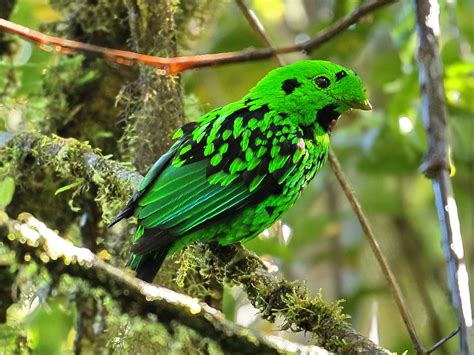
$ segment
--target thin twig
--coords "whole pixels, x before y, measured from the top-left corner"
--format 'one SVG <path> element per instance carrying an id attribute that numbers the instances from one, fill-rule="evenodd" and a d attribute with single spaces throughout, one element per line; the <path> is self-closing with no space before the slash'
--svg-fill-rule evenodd
<path id="1" fill-rule="evenodd" d="M 236 0 L 236 3 L 248 22 L 266 46 L 272 49 L 276 47 L 272 42 L 270 38 L 267 34 L 262 23 L 261 23 L 259 19 L 251 8 L 247 6 L 244 0 Z M 282 57 L 277 54 L 273 54 L 273 58 L 279 66 L 284 66 L 285 63 Z"/>
<path id="2" fill-rule="evenodd" d="M 437 0 L 417 0 L 414 2 L 416 13 L 418 38 L 417 59 L 419 70 L 419 80 L 422 98 L 422 111 L 423 119 L 428 138 L 428 152 L 420 168 L 423 174 L 432 180 L 438 216 L 441 226 L 442 242 L 448 269 L 449 282 L 453 307 L 456 313 L 460 330 L 460 354 L 470 354 L 468 337 L 469 330 L 472 326 L 472 313 L 470 297 L 468 275 L 464 259 L 464 252 L 459 219 L 450 176 L 449 142 L 447 128 L 447 117 L 441 60 L 439 54 L 438 37 L 440 33 L 439 14 L 440 7 Z"/>
<path id="3" fill-rule="evenodd" d="M 301 51 L 309 53 L 313 51 L 354 24 L 358 22 L 361 18 L 379 8 L 393 3 L 398 0 L 374 0 L 355 9 L 352 13 L 337 21 L 326 29 L 310 39 L 295 45 L 272 49 L 274 48 L 249 49 L 233 52 L 169 58 L 150 56 L 129 51 L 117 50 L 51 36 L 39 32 L 0 18 L 0 29 L 13 33 L 37 43 L 45 50 L 67 53 L 85 52 L 101 56 L 109 60 L 120 64 L 131 65 L 138 62 L 158 68 L 163 70 L 165 74 L 175 74 L 192 69 L 234 63 L 267 59 L 276 54 L 283 54 Z"/>
<path id="4" fill-rule="evenodd" d="M 419 243 L 417 243 L 417 236 L 415 232 L 407 219 L 407 217 L 402 215 L 402 216 L 394 218 L 394 224 L 398 234 L 393 236 L 400 246 L 403 256 L 415 283 L 414 287 L 418 293 L 425 310 L 427 318 L 427 322 L 430 326 L 430 330 L 432 334 L 432 339 L 439 339 L 443 338 L 440 321 L 436 313 L 436 305 L 433 303 L 427 283 L 428 278 L 426 272 L 426 260 L 420 257 Z M 401 206 L 403 211 L 403 203 Z"/>
<path id="5" fill-rule="evenodd" d="M 459 332 L 459 328 L 458 328 L 454 330 L 448 335 L 436 343 L 426 351 L 426 353 L 427 355 L 432 353 L 442 346 L 444 344 L 453 337 Z"/>
<path id="6" fill-rule="evenodd" d="M 149 313 L 156 314 L 160 322 L 168 322 L 177 321 L 195 330 L 201 335 L 218 341 L 220 345 L 230 353 L 234 353 L 239 349 L 239 353 L 250 354 L 266 353 L 275 354 L 288 352 L 321 354 L 326 352 L 321 348 L 294 343 L 281 338 L 264 336 L 257 332 L 234 324 L 226 320 L 222 314 L 208 305 L 193 298 L 159 286 L 148 284 L 105 262 L 86 248 L 79 248 L 61 237 L 43 223 L 32 216 L 25 213 L 20 216 L 20 221 L 11 220 L 5 213 L 0 213 L 0 227 L 4 227 L 2 239 L 18 253 L 27 252 L 39 261 L 41 265 L 47 265 L 48 270 L 52 272 L 60 270 L 74 277 L 80 277 L 88 281 L 93 286 L 101 287 L 111 294 L 124 311 L 137 311 L 140 315 L 145 316 Z M 9 233 L 5 233 L 5 226 Z"/>
<path id="7" fill-rule="evenodd" d="M 334 152 L 330 148 L 329 155 L 329 161 L 332 169 L 340 185 L 352 207 L 358 219 L 363 231 L 366 236 L 373 253 L 376 258 L 383 273 L 388 283 L 390 289 L 406 327 L 410 335 L 414 347 L 418 354 L 423 354 L 425 351 L 418 337 L 409 311 L 404 299 L 398 283 L 377 241 L 370 225 L 346 177 Z"/>
<path id="8" fill-rule="evenodd" d="M 332 262 L 331 271 L 333 276 L 334 288 L 334 294 L 336 299 L 339 299 L 343 297 L 343 268 L 344 262 L 342 238 L 342 232 L 340 227 L 334 229 L 329 236 L 331 242 L 330 245 L 330 250 Z M 337 218 L 340 214 L 340 206 L 339 195 L 340 193 L 335 182 L 332 179 L 331 181 L 326 181 L 325 191 L 326 189 L 328 211 L 331 217 L 329 218 Z"/>
<path id="9" fill-rule="evenodd" d="M 367 219 L 343 171 L 334 152 L 330 150 L 329 155 L 329 159 L 331 167 L 352 207 L 358 218 L 364 232 L 368 239 L 370 246 L 389 285 L 389 286 L 411 338 L 414 346 L 418 353 L 424 353 L 423 347 L 418 337 L 410 314 L 397 281 L 379 246 Z M 247 20 L 251 23 L 252 27 L 258 32 L 260 36 L 268 46 L 270 43 L 263 27 L 260 22 L 252 23 L 256 18 L 255 13 L 254 16 L 246 16 Z M 245 5 L 241 6 L 239 5 L 244 14 L 250 11 Z M 242 3 L 242 0 L 235 0 L 239 3 Z"/>

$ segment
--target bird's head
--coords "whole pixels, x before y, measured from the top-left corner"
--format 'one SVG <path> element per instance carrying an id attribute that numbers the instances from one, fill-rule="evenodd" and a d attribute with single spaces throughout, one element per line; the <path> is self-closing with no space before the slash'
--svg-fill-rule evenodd
<path id="1" fill-rule="evenodd" d="M 313 60 L 305 60 L 283 67 L 274 70 L 267 74 L 249 93 L 246 98 L 257 98 L 265 101 L 271 109 L 280 112 L 285 112 L 297 125 L 306 126 L 313 125 L 317 122 L 325 132 L 330 133 L 340 115 L 352 108 L 364 110 L 371 110 L 371 106 L 367 98 L 360 79 L 353 71 L 341 66 L 327 61 Z"/>

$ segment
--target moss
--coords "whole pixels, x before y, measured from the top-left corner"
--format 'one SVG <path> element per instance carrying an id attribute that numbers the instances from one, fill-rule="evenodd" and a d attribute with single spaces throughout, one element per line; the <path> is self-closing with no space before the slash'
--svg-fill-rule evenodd
<path id="1" fill-rule="evenodd" d="M 10 145 L 0 151 L 0 180 L 7 176 L 13 177 L 16 185 L 14 196 L 11 204 L 7 206 L 7 213 L 15 216 L 24 211 L 34 211 L 37 216 L 56 228 L 61 231 L 65 231 L 70 224 L 77 216 L 68 206 L 68 202 L 70 198 L 67 194 L 59 195 L 52 199 L 57 188 L 67 183 L 66 179 L 57 176 L 53 169 L 49 168 L 40 168 L 36 165 L 32 164 L 27 154 L 28 148 L 21 144 L 16 145 Z M 44 201 L 49 201 L 49 207 L 56 212 L 51 214 L 51 210 L 44 208 Z M 26 169 L 22 168 L 30 167 Z"/>
<path id="2" fill-rule="evenodd" d="M 35 246 L 30 243 L 22 244 L 26 241 L 16 230 L 10 229 L 9 245 L 18 256 L 26 251 L 28 258 L 21 258 L 22 263 L 28 261 L 28 265 L 23 269 L 29 269 L 28 274 L 23 280 L 28 280 L 28 288 L 20 286 L 20 297 L 25 304 L 31 303 L 27 295 L 44 294 L 44 281 L 48 281 L 46 290 L 55 290 L 48 297 L 48 302 L 59 300 L 63 309 L 73 309 L 75 334 L 75 352 L 84 353 L 102 353 L 111 351 L 121 354 L 135 353 L 176 354 L 224 354 L 217 342 L 179 323 L 181 314 L 163 314 L 163 323 L 154 315 L 147 313 L 153 309 L 144 299 L 142 304 L 136 304 L 136 299 L 131 303 L 127 296 L 130 289 L 126 290 L 108 278 L 106 274 L 92 272 L 75 258 L 65 259 L 66 258 L 53 259 L 48 250 L 41 247 L 42 242 Z M 8 218 L 0 214 L 0 233 L 5 234 L 5 230 L 1 226 Z M 0 328 L 0 345 L 2 341 L 1 336 L 9 331 Z M 139 316 L 125 315 L 124 310 L 128 311 Z M 66 270 L 73 271 L 73 276 L 69 276 Z M 34 275 L 34 285 L 29 281 Z M 11 342 L 5 345 L 12 346 Z M 177 320 L 173 320 L 175 315 Z"/>
<path id="3" fill-rule="evenodd" d="M 149 166 L 171 146 L 171 137 L 175 130 L 184 123 L 181 88 L 177 78 L 162 77 L 149 68 L 141 68 L 140 80 L 130 84 L 122 92 L 120 96 L 120 102 L 126 106 L 127 125 L 120 142 L 122 153 L 132 160 L 140 173 L 145 173 Z"/>
<path id="4" fill-rule="evenodd" d="M 50 3 L 53 8 L 67 18 L 67 22 L 60 22 L 53 25 L 50 29 L 54 29 L 55 33 L 62 37 L 73 38 L 87 42 L 93 41 L 93 43 L 111 48 L 123 49 L 127 48 L 127 40 L 129 36 L 129 30 L 127 18 L 128 12 L 123 0 L 97 0 L 85 2 L 81 0 L 51 0 Z"/>
<path id="5" fill-rule="evenodd" d="M 97 147 L 107 154 L 112 153 L 119 154 L 117 143 L 123 129 L 123 124 L 118 123 L 121 116 L 121 107 L 115 105 L 116 96 L 126 81 L 137 77 L 137 71 L 133 68 L 111 65 L 102 59 L 77 55 L 72 57 L 58 56 L 44 72 L 42 80 L 43 90 L 41 99 L 45 102 L 44 115 L 37 115 L 34 122 L 41 132 L 48 134 L 53 133 L 66 137 L 73 137 L 83 141 L 89 141 L 92 146 Z M 9 207 L 9 212 L 13 215 L 25 210 L 33 213 L 55 228 L 65 232 L 81 216 L 88 216 L 80 228 L 84 244 L 95 250 L 94 245 L 101 243 L 95 240 L 103 231 L 101 213 L 96 211 L 95 198 L 102 207 L 103 215 L 109 218 L 120 207 L 124 200 L 108 199 L 110 186 L 101 186 L 101 179 L 89 170 L 89 180 L 76 188 L 55 196 L 55 190 L 80 178 L 76 173 L 81 171 L 81 166 L 76 166 L 73 161 L 68 162 L 64 168 L 62 160 L 49 162 L 39 168 L 28 162 L 39 157 L 43 148 L 48 149 L 48 142 L 44 148 L 39 140 L 35 140 L 34 151 L 29 151 L 25 158 L 15 156 L 16 152 L 9 150 L 10 162 L 16 161 L 24 168 L 11 173 L 18 175 L 17 182 L 22 185 L 16 191 L 15 199 Z M 130 34 L 127 9 L 122 0 L 75 1 L 65 0 L 51 0 L 51 5 L 58 11 L 63 14 L 66 21 L 45 25 L 42 29 L 57 36 L 119 49 L 129 49 L 127 44 Z M 65 152 L 59 149 L 59 153 L 66 153 L 63 159 L 79 157 L 81 150 L 76 156 L 73 145 Z M 51 201 L 49 208 L 44 208 L 44 201 Z M 125 201 L 125 191 L 118 191 Z"/>
<path id="6" fill-rule="evenodd" d="M 82 56 L 68 57 L 62 56 L 56 64 L 49 67 L 43 76 L 43 82 L 44 94 L 47 99 L 45 110 L 45 117 L 37 121 L 37 125 L 43 133 L 55 133 L 65 137 L 72 137 L 82 140 L 89 140 L 93 146 L 98 147 L 107 153 L 117 152 L 117 139 L 121 133 L 121 125 L 116 123 L 120 116 L 120 109 L 114 105 L 116 95 L 126 80 L 132 73 L 130 69 L 125 69 L 120 73 L 115 69 L 106 65 L 102 59 L 87 59 Z"/>
<path id="7" fill-rule="evenodd" d="M 252 305 L 259 309 L 261 317 L 273 323 L 278 317 L 284 320 L 282 328 L 297 332 L 301 331 L 310 332 L 313 336 L 314 342 L 328 350 L 340 353 L 350 353 L 367 351 L 369 345 L 363 337 L 352 329 L 347 322 L 348 316 L 343 313 L 342 300 L 329 304 L 325 303 L 320 293 L 312 297 L 303 281 L 287 281 L 267 272 L 259 258 L 239 245 L 233 245 L 224 247 L 217 244 L 212 244 L 208 247 L 202 244 L 194 244 L 186 249 L 186 269 L 198 270 L 205 281 L 212 277 L 221 283 L 243 287 Z M 376 348 L 370 349 L 377 352 Z"/>
<path id="8" fill-rule="evenodd" d="M 107 336 L 107 348 L 119 354 L 137 353 L 150 354 L 173 354 L 177 355 L 186 354 L 214 354 L 219 355 L 224 353 L 218 344 L 210 339 L 200 335 L 193 330 L 178 323 L 174 322 L 165 327 L 155 316 L 150 314 L 148 318 L 134 317 L 127 316 L 120 313 L 116 307 L 110 309 L 109 319 L 105 333 Z"/>
<path id="9" fill-rule="evenodd" d="M 84 184 L 76 187 L 76 189 L 86 190 L 92 186 L 96 188 L 95 200 L 101 208 L 104 219 L 109 220 L 128 199 L 134 187 L 140 179 L 139 175 L 134 174 L 126 164 L 122 164 L 111 161 L 109 157 L 102 156 L 100 150 L 91 148 L 89 144 L 80 142 L 74 139 L 64 139 L 57 137 L 49 137 L 34 133 L 24 133 L 13 138 L 4 149 L 0 151 L 0 171 L 15 177 L 17 181 L 21 181 L 21 176 L 28 176 L 35 168 L 40 167 L 43 172 L 50 168 L 56 175 L 43 179 L 39 179 L 38 183 L 45 189 L 45 182 L 50 180 L 55 189 L 49 190 L 50 195 L 44 200 L 55 201 L 51 197 L 59 187 L 66 185 L 62 179 L 59 184 L 55 176 L 66 178 L 69 184 L 79 178 L 85 178 Z M 36 183 L 27 179 L 26 182 L 30 185 Z"/>
<path id="10" fill-rule="evenodd" d="M 65 137 L 70 137 L 90 141 L 93 146 L 101 148 L 106 154 L 117 153 L 117 143 L 123 128 L 118 122 L 122 114 L 122 107 L 115 105 L 116 97 L 125 83 L 137 77 L 137 71 L 131 67 L 111 65 L 101 58 L 87 57 L 77 55 L 73 57 L 60 56 L 45 72 L 43 79 L 44 95 L 47 99 L 46 118 L 37 121 L 42 133 L 55 133 Z M 127 9 L 122 0 L 101 0 L 88 2 L 64 0 L 52 0 L 51 4 L 53 8 L 63 14 L 67 21 L 47 25 L 48 30 L 57 36 L 117 49 L 129 49 L 127 42 L 130 36 Z"/>
<path id="11" fill-rule="evenodd" d="M 124 89 L 119 97 L 120 102 L 126 106 L 127 126 L 121 141 L 123 151 L 127 152 L 140 173 L 144 173 L 155 160 L 169 148 L 173 132 L 184 123 L 183 95 L 179 76 L 164 76 L 157 73 L 156 69 L 140 66 L 138 79 L 130 84 Z M 178 1 L 170 1 L 160 0 L 151 5 L 141 1 L 129 6 L 129 16 L 133 49 L 138 52 L 161 56 L 171 57 L 177 54 L 176 36 L 180 31 L 175 22 Z"/>

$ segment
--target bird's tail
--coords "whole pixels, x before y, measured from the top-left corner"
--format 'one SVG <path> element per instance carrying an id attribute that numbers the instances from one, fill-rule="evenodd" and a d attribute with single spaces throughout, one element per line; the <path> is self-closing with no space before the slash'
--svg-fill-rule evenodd
<path id="1" fill-rule="evenodd" d="M 136 271 L 136 277 L 144 281 L 151 283 L 154 279 L 159 270 L 163 263 L 167 255 L 170 248 L 164 248 L 160 250 L 152 253 L 142 255 L 132 254 L 127 264 L 129 266 Z"/>

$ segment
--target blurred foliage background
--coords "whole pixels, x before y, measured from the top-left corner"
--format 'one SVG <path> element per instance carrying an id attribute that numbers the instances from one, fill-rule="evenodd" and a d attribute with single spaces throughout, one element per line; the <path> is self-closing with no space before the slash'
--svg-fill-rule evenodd
<path id="1" fill-rule="evenodd" d="M 456 320 L 450 305 L 445 263 L 440 241 L 440 233 L 431 183 L 419 173 L 418 167 L 426 150 L 426 137 L 421 117 L 417 66 L 415 61 L 416 39 L 413 3 L 405 1 L 376 12 L 309 55 L 310 58 L 330 60 L 353 69 L 362 77 L 374 110 L 370 112 L 356 112 L 344 115 L 332 137 L 332 143 L 384 250 L 400 282 L 418 331 L 425 345 L 431 345 L 456 327 Z M 394 352 L 413 348 L 381 273 L 349 205 L 342 194 L 330 168 L 326 167 L 306 189 L 298 202 L 283 218 L 283 223 L 246 245 L 289 279 L 303 279 L 314 293 L 321 291 L 327 301 L 345 299 L 344 307 L 354 327 Z M 441 53 L 444 66 L 452 155 L 455 171 L 453 181 L 460 218 L 468 271 L 472 272 L 474 256 L 474 127 L 474 54 L 473 2 L 469 0 L 448 0 L 441 3 Z M 77 315 L 64 293 L 57 291 L 41 303 L 36 296 L 46 287 L 33 264 L 20 272 L 18 301 L 10 307 L 6 323 L 0 326 L 0 348 L 12 349 L 19 344 L 43 354 L 70 353 L 74 346 L 75 322 Z M 74 71 L 81 60 L 45 52 L 30 43 L 10 37 L 14 42 L 14 55 L 0 58 L 0 131 L 17 132 L 39 130 L 49 102 L 44 94 L 46 72 L 60 61 Z M 360 0 L 254 0 L 248 2 L 262 21 L 275 44 L 281 46 L 307 39 L 360 4 Z M 193 70 L 183 75 L 186 119 L 191 121 L 208 110 L 239 98 L 275 65 L 272 60 Z M 263 46 L 232 1 L 215 2 L 199 18 L 188 23 L 188 30 L 180 41 L 180 54 L 214 53 Z M 240 324 L 302 342 L 306 334 L 294 334 L 280 330 L 279 325 L 261 320 L 240 289 L 227 289 L 224 298 L 224 310 L 228 318 Z M 124 316 L 110 310 L 108 328 L 109 336 L 107 346 L 127 352 L 137 341 L 134 337 L 153 332 L 141 321 L 122 320 Z M 53 9 L 46 0 L 18 0 L 11 17 L 12 21 L 34 28 L 46 23 L 61 20 L 63 15 Z M 10 204 L 17 184 L 11 176 L 3 176 L 0 182 L 0 206 L 4 209 Z M 93 144 L 110 136 L 110 132 L 89 130 L 87 139 Z M 457 340 L 451 340 L 439 353 L 453 353 L 457 347 Z M 74 201 L 80 193 L 68 196 L 70 208 L 79 216 L 81 212 Z M 306 58 L 305 54 L 293 53 L 283 58 L 288 63 Z M 58 204 L 53 189 L 41 204 Z M 151 339 L 160 344 L 167 342 L 157 334 Z M 82 86 L 94 77 L 80 77 Z M 7 254 L 0 254 L 0 264 L 8 260 Z M 103 145 L 103 152 L 120 156 Z M 57 182 L 57 189 L 65 183 Z M 49 225 L 62 230 L 60 225 Z"/>

